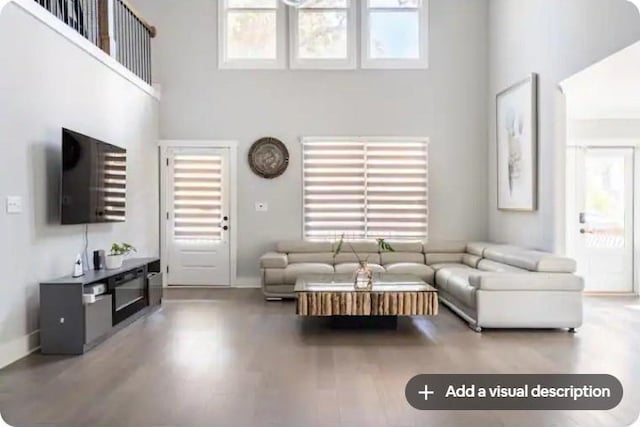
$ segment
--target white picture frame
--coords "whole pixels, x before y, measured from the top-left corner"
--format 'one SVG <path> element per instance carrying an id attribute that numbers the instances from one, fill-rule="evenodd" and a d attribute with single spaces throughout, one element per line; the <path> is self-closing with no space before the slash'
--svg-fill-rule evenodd
<path id="1" fill-rule="evenodd" d="M 496 133 L 497 155 L 497 210 L 531 212 L 537 210 L 538 170 L 538 74 L 532 73 L 529 77 L 511 86 L 498 94 L 496 98 Z"/>

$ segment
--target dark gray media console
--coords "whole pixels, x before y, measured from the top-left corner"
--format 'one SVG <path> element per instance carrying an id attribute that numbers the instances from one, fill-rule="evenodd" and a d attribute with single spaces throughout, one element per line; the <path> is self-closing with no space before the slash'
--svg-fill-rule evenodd
<path id="1" fill-rule="evenodd" d="M 158 258 L 127 259 L 119 270 L 90 270 L 83 276 L 76 278 L 69 276 L 40 284 L 40 339 L 42 354 L 75 355 L 82 354 L 100 343 L 119 330 L 162 305 L 162 281 L 161 264 Z M 97 295 L 94 303 L 84 303 L 83 296 L 92 286 L 103 284 L 106 291 L 101 295 Z"/>

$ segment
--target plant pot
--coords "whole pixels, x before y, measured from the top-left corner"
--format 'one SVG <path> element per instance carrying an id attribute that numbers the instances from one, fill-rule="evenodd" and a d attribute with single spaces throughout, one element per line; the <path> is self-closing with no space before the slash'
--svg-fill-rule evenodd
<path id="1" fill-rule="evenodd" d="M 124 255 L 109 255 L 105 257 L 105 265 L 106 269 L 111 270 L 113 270 L 121 268 L 123 264 L 124 259 Z"/>

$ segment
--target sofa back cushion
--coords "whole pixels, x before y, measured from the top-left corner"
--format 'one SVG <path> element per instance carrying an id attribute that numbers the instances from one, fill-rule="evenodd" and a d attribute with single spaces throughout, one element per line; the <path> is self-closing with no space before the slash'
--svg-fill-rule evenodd
<path id="1" fill-rule="evenodd" d="M 381 253 L 381 264 L 385 265 L 397 263 L 410 263 L 425 264 L 425 260 L 424 255 L 421 251 L 417 252 L 397 252 L 385 252 Z"/>
<path id="2" fill-rule="evenodd" d="M 395 252 L 402 253 L 423 253 L 423 243 L 420 241 L 413 241 L 391 240 L 386 240 L 387 243 L 391 245 Z"/>
<path id="3" fill-rule="evenodd" d="M 465 242 L 453 241 L 429 241 L 427 242 L 423 242 L 423 251 L 425 254 L 434 253 L 440 254 L 445 253 L 465 253 L 467 245 Z"/>
<path id="4" fill-rule="evenodd" d="M 497 262 L 487 259 L 481 259 L 477 265 L 477 269 L 482 271 L 493 272 L 526 272 L 527 270 L 516 267 L 510 265 Z"/>
<path id="5" fill-rule="evenodd" d="M 425 256 L 426 264 L 428 265 L 446 263 L 454 263 L 461 264 L 463 261 L 464 253 L 426 253 Z"/>
<path id="6" fill-rule="evenodd" d="M 346 263 L 354 263 L 358 262 L 358 258 L 359 257 L 362 261 L 366 261 L 370 264 L 381 264 L 380 254 L 376 252 L 368 252 L 360 251 L 356 250 L 358 256 L 358 257 L 350 251 L 352 250 L 344 247 L 340 254 L 335 257 L 335 264 Z"/>
<path id="7" fill-rule="evenodd" d="M 283 253 L 325 253 L 334 251 L 332 242 L 326 241 L 310 241 L 296 240 L 294 241 L 282 241 L 277 243 L 277 251 Z"/>
<path id="8" fill-rule="evenodd" d="M 466 245 L 466 252 L 472 255 L 483 257 L 484 255 L 484 251 L 488 248 L 492 247 L 497 245 L 495 243 L 485 242 L 471 242 Z"/>
<path id="9" fill-rule="evenodd" d="M 342 252 L 351 252 L 352 247 L 358 254 L 366 252 L 367 253 L 378 253 L 379 249 L 378 244 L 376 240 L 352 240 L 348 241 L 345 241 L 342 248 Z"/>
<path id="10" fill-rule="evenodd" d="M 307 253 L 302 252 L 298 253 L 288 253 L 288 260 L 289 264 L 300 263 L 323 263 L 333 265 L 334 263 L 333 253 L 331 252 Z"/>
<path id="11" fill-rule="evenodd" d="M 484 258 L 493 261 L 526 270 L 538 272 L 559 273 L 574 273 L 576 270 L 576 262 L 572 259 L 555 255 L 550 253 L 525 249 L 507 245 L 498 245 L 484 249 Z"/>
<path id="12" fill-rule="evenodd" d="M 462 259 L 463 263 L 464 264 L 472 268 L 477 268 L 478 264 L 482 259 L 481 257 L 474 255 L 466 253 L 463 257 Z"/>

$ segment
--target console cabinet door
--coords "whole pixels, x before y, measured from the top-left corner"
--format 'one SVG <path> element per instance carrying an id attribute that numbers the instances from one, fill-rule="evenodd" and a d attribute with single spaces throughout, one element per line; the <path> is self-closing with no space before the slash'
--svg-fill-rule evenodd
<path id="1" fill-rule="evenodd" d="M 103 295 L 98 297 L 94 304 L 84 304 L 85 316 L 85 343 L 88 344 L 104 335 L 110 331 L 113 323 L 112 316 L 112 295 Z"/>
<path id="2" fill-rule="evenodd" d="M 148 278 L 149 300 L 149 304 L 151 307 L 156 306 L 161 304 L 163 293 L 163 277 L 162 273 L 151 273 L 147 276 Z"/>

